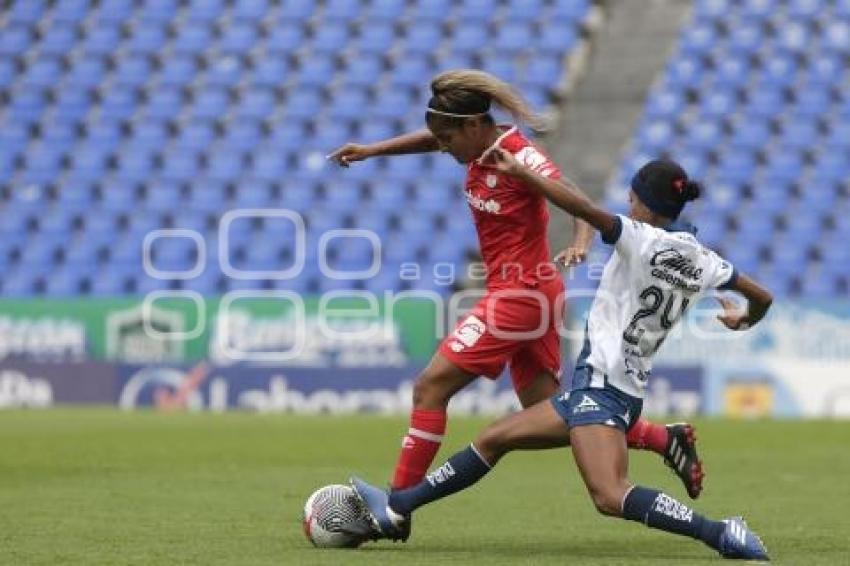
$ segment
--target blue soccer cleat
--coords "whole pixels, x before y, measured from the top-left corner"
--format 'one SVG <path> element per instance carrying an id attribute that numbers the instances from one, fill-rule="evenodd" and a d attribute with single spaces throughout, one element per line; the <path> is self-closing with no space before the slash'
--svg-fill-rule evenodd
<path id="1" fill-rule="evenodd" d="M 757 535 L 749 529 L 742 517 L 734 517 L 723 521 L 726 526 L 720 538 L 719 552 L 723 558 L 770 561 L 765 546 Z"/>
<path id="2" fill-rule="evenodd" d="M 406 542 L 410 535 L 411 529 L 411 521 L 410 516 L 401 515 L 393 511 L 389 506 L 389 496 L 387 492 L 377 487 L 371 485 L 356 477 L 351 477 L 350 484 L 365 506 L 375 527 L 377 538 L 385 538 L 395 541 Z"/>

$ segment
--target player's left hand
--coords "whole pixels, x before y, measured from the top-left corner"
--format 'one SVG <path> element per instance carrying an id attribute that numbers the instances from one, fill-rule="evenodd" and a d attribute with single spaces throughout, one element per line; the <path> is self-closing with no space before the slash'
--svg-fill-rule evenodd
<path id="1" fill-rule="evenodd" d="M 575 246 L 570 246 L 560 252 L 555 256 L 554 261 L 557 265 L 565 267 L 570 267 L 581 264 L 586 261 L 588 255 L 588 251 L 586 248 Z"/>
<path id="2" fill-rule="evenodd" d="M 747 330 L 750 326 L 746 321 L 748 313 L 740 308 L 737 302 L 725 297 L 717 297 L 718 301 L 724 309 L 723 313 L 717 316 L 718 320 L 722 322 L 726 327 L 732 330 Z"/>

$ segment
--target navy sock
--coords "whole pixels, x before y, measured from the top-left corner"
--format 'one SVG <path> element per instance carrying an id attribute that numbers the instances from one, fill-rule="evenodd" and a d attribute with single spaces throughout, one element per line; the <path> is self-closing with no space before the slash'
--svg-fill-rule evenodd
<path id="1" fill-rule="evenodd" d="M 634 486 L 625 498 L 623 506 L 623 518 L 643 523 L 650 527 L 681 535 L 689 536 L 703 541 L 709 546 L 715 549 L 719 549 L 719 540 L 726 525 L 721 521 L 714 521 L 704 517 L 673 498 L 657 490 L 638 486 Z"/>
<path id="2" fill-rule="evenodd" d="M 474 484 L 490 471 L 490 466 L 477 452 L 472 444 L 454 455 L 445 463 L 429 474 L 417 485 L 407 489 L 397 490 L 392 491 L 389 496 L 389 507 L 398 514 L 406 515 L 423 505 L 442 498 L 462 490 Z"/>

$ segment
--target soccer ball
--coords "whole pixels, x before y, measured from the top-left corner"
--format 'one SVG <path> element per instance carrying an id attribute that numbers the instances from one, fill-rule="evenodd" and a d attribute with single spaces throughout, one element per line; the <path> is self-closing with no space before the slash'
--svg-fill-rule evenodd
<path id="1" fill-rule="evenodd" d="M 307 500 L 304 507 L 303 528 L 306 536 L 313 545 L 322 548 L 355 548 L 368 539 L 371 532 L 371 523 L 367 512 L 351 487 L 337 484 L 322 487 L 315 491 Z"/>

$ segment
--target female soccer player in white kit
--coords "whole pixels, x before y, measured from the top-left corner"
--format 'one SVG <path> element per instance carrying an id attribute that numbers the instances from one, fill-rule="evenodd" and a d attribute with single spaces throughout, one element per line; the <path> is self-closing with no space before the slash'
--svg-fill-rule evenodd
<path id="1" fill-rule="evenodd" d="M 698 197 L 701 189 L 676 162 L 659 160 L 648 163 L 632 178 L 630 217 L 615 215 L 595 206 L 585 195 L 544 178 L 522 165 L 510 153 L 498 150 L 493 153 L 492 168 L 520 180 L 564 210 L 588 222 L 599 231 L 604 242 L 615 248 L 607 264 L 589 315 L 584 347 L 576 366 L 571 390 L 492 424 L 470 445 L 412 488 L 387 493 L 353 477 L 352 484 L 374 517 L 378 537 L 396 538 L 400 528 L 409 532 L 409 514 L 420 506 L 459 491 L 480 480 L 508 451 L 557 447 L 569 441 L 577 465 L 594 504 L 602 514 L 640 522 L 655 528 L 701 540 L 727 558 L 769 560 L 764 545 L 739 516 L 720 521 L 711 520 L 658 490 L 632 484 L 628 477 L 628 453 L 624 436 L 640 416 L 645 388 L 652 369 L 651 359 L 687 308 L 708 292 L 715 289 L 739 291 L 748 301 L 748 309 L 740 312 L 733 300 L 719 299 L 725 312 L 717 318 L 731 330 L 744 330 L 761 321 L 773 301 L 770 293 L 698 242 L 694 235 L 675 222 L 687 202 Z"/>

